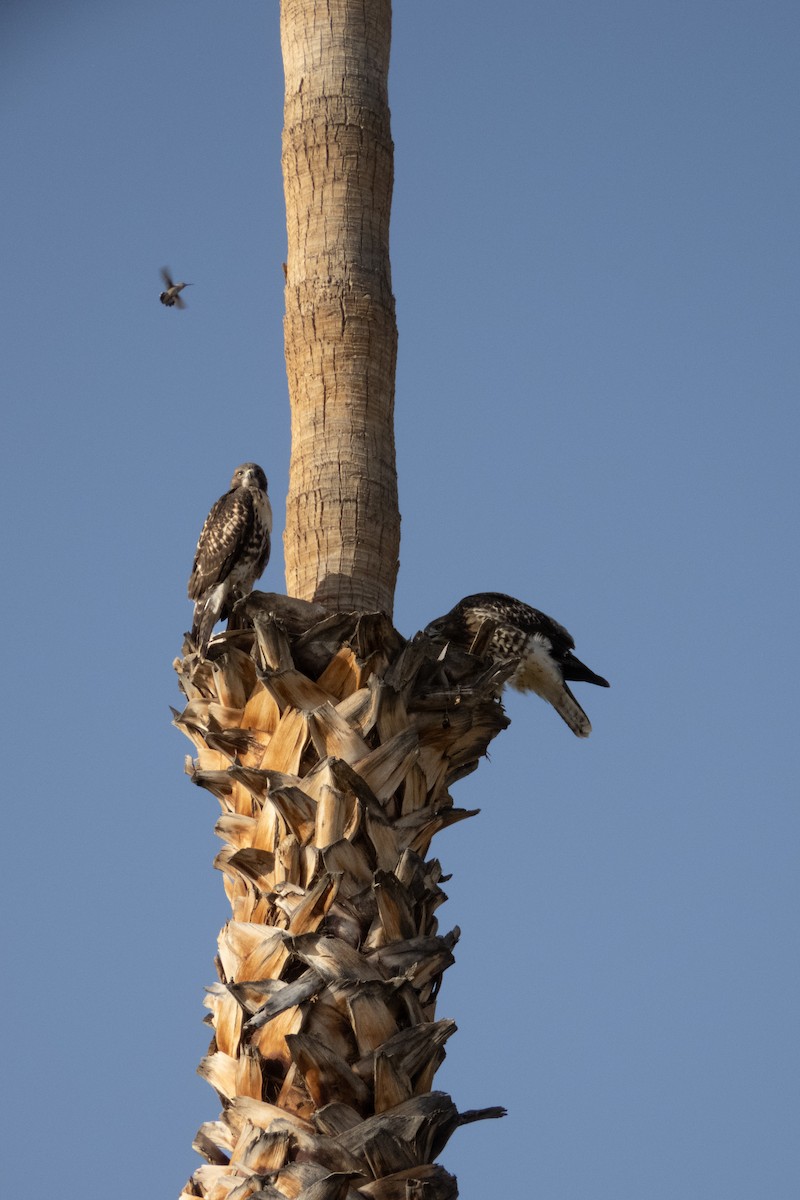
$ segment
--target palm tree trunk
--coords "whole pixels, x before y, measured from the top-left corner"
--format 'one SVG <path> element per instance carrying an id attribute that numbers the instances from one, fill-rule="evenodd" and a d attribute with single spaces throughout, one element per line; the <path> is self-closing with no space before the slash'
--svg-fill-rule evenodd
<path id="1" fill-rule="evenodd" d="M 459 1113 L 450 1097 L 432 1086 L 455 1022 L 436 1016 L 436 1000 L 459 930 L 440 934 L 435 913 L 444 899 L 439 862 L 426 856 L 435 833 L 472 814 L 454 807 L 448 787 L 474 768 L 507 719 L 495 697 L 511 667 L 492 667 L 451 647 L 443 664 L 439 646 L 420 635 L 407 643 L 390 624 L 400 536 L 392 424 L 396 334 L 388 255 L 392 154 L 386 97 L 390 24 L 389 0 L 282 0 L 281 33 L 286 69 L 286 119 L 283 155 L 288 231 L 285 337 L 292 412 L 292 457 L 285 540 L 288 596 L 254 593 L 236 609 L 239 627 L 215 638 L 202 659 L 188 646 L 176 666 L 187 704 L 174 721 L 196 746 L 189 776 L 217 797 L 222 811 L 215 830 L 224 843 L 217 859 L 233 914 L 218 938 L 218 982 L 207 993 L 214 1039 L 199 1069 L 221 1098 L 220 1118 L 202 1125 L 193 1144 L 207 1162 L 194 1172 L 182 1195 L 216 1200 L 453 1200 L 456 1180 L 434 1160 L 458 1125 L 502 1110 Z"/>
<path id="2" fill-rule="evenodd" d="M 509 722 L 493 696 L 511 667 L 486 669 L 485 662 L 451 649 L 444 677 L 439 646 L 420 636 L 406 643 L 382 614 L 326 614 L 321 606 L 255 592 L 244 605 L 245 628 L 214 639 L 207 660 L 190 653 L 176 668 L 189 704 L 174 722 L 195 743 L 197 758 L 186 763 L 192 780 L 215 794 L 223 811 L 215 828 L 224 845 L 214 864 L 222 872 L 233 915 L 218 937 L 218 983 L 207 990 L 214 1038 L 199 1069 L 223 1102 L 220 1118 L 202 1126 L 193 1145 L 208 1161 L 195 1172 L 181 1196 L 214 1200 L 295 1197 L 311 1200 L 453 1200 L 456 1180 L 434 1161 L 456 1127 L 475 1119 L 503 1115 L 501 1108 L 462 1113 L 432 1082 L 456 1023 L 436 1017 L 436 998 L 460 931 L 439 932 L 435 913 L 443 899 L 440 863 L 426 857 L 434 834 L 474 813 L 454 808 L 449 785 L 476 768 L 491 739 Z"/>
<path id="3" fill-rule="evenodd" d="M 282 0 L 281 36 L 285 73 L 285 99 L 282 161 L 287 215 L 285 348 L 292 417 L 292 449 L 284 542 L 288 594 L 340 610 L 381 611 L 391 616 L 398 564 L 399 528 L 393 418 L 397 334 L 389 257 L 389 224 L 393 177 L 393 155 L 387 94 L 391 17 L 390 0 Z"/>

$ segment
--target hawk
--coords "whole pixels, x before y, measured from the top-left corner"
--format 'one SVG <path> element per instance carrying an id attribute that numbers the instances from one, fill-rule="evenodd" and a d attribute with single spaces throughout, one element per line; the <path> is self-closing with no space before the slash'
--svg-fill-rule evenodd
<path id="1" fill-rule="evenodd" d="M 604 687 L 610 686 L 608 681 L 593 672 L 573 654 L 574 642 L 567 630 L 547 615 L 510 596 L 500 593 L 486 592 L 465 597 L 445 615 L 430 623 L 424 633 L 435 640 L 448 640 L 468 651 L 477 643 L 476 651 L 498 662 L 516 661 L 517 665 L 508 682 L 519 691 L 533 691 L 552 705 L 577 737 L 587 737 L 591 731 L 590 721 L 570 690 L 567 681 L 589 682 Z"/>
<path id="2" fill-rule="evenodd" d="M 188 595 L 195 603 L 191 635 L 201 656 L 205 656 L 213 628 L 217 621 L 229 616 L 236 601 L 249 593 L 264 570 L 269 559 L 271 543 L 272 517 L 265 473 L 256 463 L 248 462 L 238 467 L 233 475 L 230 488 L 213 506 L 202 528 L 188 585 Z"/>
<path id="3" fill-rule="evenodd" d="M 174 283 L 167 268 L 162 268 L 161 273 L 165 286 L 165 290 L 160 293 L 160 300 L 163 305 L 170 307 L 176 307 L 180 309 L 185 309 L 187 305 L 179 293 L 187 286 L 193 286 L 189 283 L 183 282 Z"/>

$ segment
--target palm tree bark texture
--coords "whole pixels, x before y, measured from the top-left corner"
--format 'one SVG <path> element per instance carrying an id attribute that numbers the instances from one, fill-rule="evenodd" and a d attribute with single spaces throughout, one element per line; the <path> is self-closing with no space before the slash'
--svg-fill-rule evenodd
<path id="1" fill-rule="evenodd" d="M 441 865 L 427 854 L 434 834 L 474 814 L 454 806 L 448 787 L 475 769 L 492 738 L 509 723 L 496 696 L 511 668 L 449 647 L 447 653 L 421 634 L 406 642 L 382 613 L 329 613 L 321 605 L 255 592 L 240 607 L 241 628 L 216 637 L 204 659 L 187 644 L 175 667 L 187 704 L 174 723 L 194 742 L 196 757 L 187 759 L 187 774 L 217 798 L 222 811 L 215 828 L 224 845 L 214 863 L 221 872 L 233 914 L 218 938 L 218 982 L 207 990 L 213 1039 L 199 1070 L 221 1098 L 221 1115 L 201 1127 L 193 1146 L 207 1161 L 195 1171 L 181 1196 L 221 1200 L 412 1200 L 449 1200 L 457 1195 L 456 1179 L 434 1160 L 455 1129 L 470 1120 L 503 1115 L 499 1108 L 460 1113 L 448 1095 L 432 1086 L 455 1022 L 435 1016 L 442 974 L 451 963 L 459 929 L 440 933 L 435 913 L 444 899 Z"/>
<path id="2" fill-rule="evenodd" d="M 287 596 L 255 592 L 236 608 L 235 628 L 214 639 L 203 657 L 188 642 L 175 668 L 187 703 L 174 722 L 195 744 L 188 775 L 217 797 L 222 811 L 215 829 L 224 844 L 216 860 L 233 912 L 218 938 L 217 983 L 207 991 L 213 1039 L 199 1070 L 220 1096 L 221 1114 L 198 1130 L 194 1146 L 205 1159 L 181 1195 L 218 1200 L 447 1200 L 457 1195 L 455 1179 L 435 1160 L 457 1126 L 502 1109 L 463 1113 L 432 1083 L 455 1023 L 435 1016 L 442 974 L 452 962 L 458 929 L 440 934 L 435 913 L 444 899 L 439 861 L 427 857 L 434 834 L 471 814 L 454 806 L 448 788 L 475 766 L 507 719 L 496 697 L 511 667 L 435 644 L 421 634 L 407 642 L 390 623 L 400 546 L 393 420 L 397 334 L 389 260 L 389 221 L 394 167 L 387 94 L 391 12 L 389 0 L 281 0 L 281 38 L 286 80 L 282 160 L 287 214 L 285 350 L 292 418 L 292 446 L 285 541 Z"/>
<path id="3" fill-rule="evenodd" d="M 284 339 L 292 419 L 292 445 L 284 543 L 287 594 L 324 603 L 329 610 L 392 611 L 399 552 L 399 519 L 393 421 L 397 333 L 389 254 L 389 226 L 393 179 L 393 157 L 387 91 L 391 22 L 390 0 L 282 0 L 281 38 L 285 75 L 285 99 L 282 159 L 288 236 L 286 269 Z"/>

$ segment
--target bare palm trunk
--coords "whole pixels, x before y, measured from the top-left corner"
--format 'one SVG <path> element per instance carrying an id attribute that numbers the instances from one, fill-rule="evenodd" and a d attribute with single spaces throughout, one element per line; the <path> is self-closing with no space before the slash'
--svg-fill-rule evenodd
<path id="1" fill-rule="evenodd" d="M 285 347 L 292 416 L 292 452 L 284 543 L 288 594 L 322 603 L 330 609 L 391 612 L 400 551 L 393 417 L 397 336 L 389 257 L 389 224 L 393 177 L 393 156 L 387 95 L 391 16 L 390 0 L 282 0 L 281 35 L 285 72 L 283 167 L 288 233 Z"/>
<path id="2" fill-rule="evenodd" d="M 434 834 L 471 813 L 454 808 L 448 786 L 473 769 L 507 719 L 494 697 L 510 670 L 450 649 L 443 664 L 440 645 L 420 636 L 407 643 L 390 624 L 399 538 L 392 416 L 397 334 L 387 252 L 393 159 L 386 99 L 390 22 L 389 0 L 282 0 L 281 32 L 286 68 L 286 121 L 283 156 L 289 238 L 285 335 L 292 413 L 292 459 L 285 540 L 288 596 L 254 593 L 238 609 L 239 628 L 214 638 L 202 659 L 188 642 L 176 670 L 188 703 L 174 722 L 194 742 L 197 758 L 186 767 L 193 780 L 216 795 L 222 811 L 215 830 L 224 844 L 214 864 L 222 872 L 233 915 L 219 935 L 218 982 L 207 994 L 214 1039 L 199 1069 L 221 1098 L 220 1117 L 201 1126 L 194 1146 L 205 1158 L 182 1195 L 214 1200 L 453 1200 L 457 1183 L 435 1160 L 457 1126 L 503 1110 L 459 1114 L 450 1097 L 432 1086 L 455 1022 L 436 1017 L 436 1000 L 459 930 L 440 934 L 435 913 L 444 899 L 439 862 L 426 857 Z"/>

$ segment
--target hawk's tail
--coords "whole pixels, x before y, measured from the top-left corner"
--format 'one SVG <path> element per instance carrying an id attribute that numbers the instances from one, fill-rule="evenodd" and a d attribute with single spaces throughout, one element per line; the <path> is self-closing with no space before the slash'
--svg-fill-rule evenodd
<path id="1" fill-rule="evenodd" d="M 565 683 L 563 689 L 555 696 L 548 695 L 548 699 L 559 714 L 577 737 L 588 737 L 592 728 L 589 718 Z"/>
<path id="2" fill-rule="evenodd" d="M 200 656 L 205 658 L 215 621 L 214 614 L 209 612 L 208 605 L 203 601 L 196 603 L 191 632 L 192 639 Z"/>
<path id="3" fill-rule="evenodd" d="M 592 727 L 589 719 L 564 680 L 561 672 L 554 669 L 548 671 L 531 669 L 529 662 L 526 674 L 524 661 L 509 682 L 511 686 L 523 692 L 533 692 L 552 705 L 577 737 L 588 737 Z"/>
<path id="4" fill-rule="evenodd" d="M 191 636 L 201 657 L 205 657 L 214 627 L 217 622 L 221 617 L 225 599 L 225 589 L 220 585 L 208 592 L 201 598 L 195 604 Z"/>

